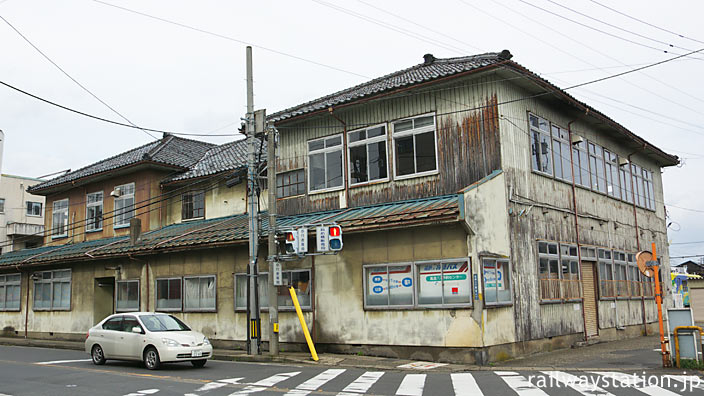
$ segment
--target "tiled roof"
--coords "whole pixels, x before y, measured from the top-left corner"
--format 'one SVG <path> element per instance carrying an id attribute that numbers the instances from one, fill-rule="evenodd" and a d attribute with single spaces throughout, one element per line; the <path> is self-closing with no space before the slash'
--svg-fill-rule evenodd
<path id="1" fill-rule="evenodd" d="M 246 167 L 247 155 L 247 147 L 246 138 L 211 148 L 187 171 L 177 175 L 164 181 L 164 183 L 168 183 L 191 179 L 215 174 L 226 171 L 235 170 L 241 168 Z M 266 160 L 266 141 L 261 148 L 262 154 L 262 158 Z M 257 138 L 256 143 L 257 151 L 259 151 L 259 141 Z"/>
<path id="2" fill-rule="evenodd" d="M 161 139 L 100 161 L 77 170 L 33 186 L 27 190 L 32 194 L 53 187 L 72 182 L 87 177 L 110 171 L 126 166 L 142 162 L 151 162 L 181 168 L 188 168 L 198 161 L 214 144 L 167 135 Z"/>
<path id="3" fill-rule="evenodd" d="M 65 245 L 43 247 L 12 252 L 0 256 L 0 267 L 30 264 L 46 264 L 59 262 L 123 256 L 127 254 L 142 254 L 159 253 L 165 250 L 180 250 L 211 247 L 225 244 L 248 243 L 248 221 L 246 213 L 234 216 L 175 224 L 143 234 L 138 244 L 132 246 L 128 237 L 111 238 Z M 421 199 L 380 204 L 369 206 L 290 216 L 283 216 L 277 219 L 277 228 L 291 227 L 324 222 L 335 222 L 342 226 L 345 233 L 388 228 L 405 227 L 417 224 L 433 224 L 455 222 L 459 219 L 462 195 L 454 194 Z M 261 237 L 267 236 L 268 222 L 264 220 L 261 226 Z"/>
<path id="4" fill-rule="evenodd" d="M 272 121 L 276 122 L 288 119 L 296 116 L 331 107 L 388 91 L 472 70 L 506 61 L 512 56 L 506 50 L 499 53 L 490 53 L 461 57 L 441 59 L 437 59 L 430 55 L 425 56 L 426 61 L 421 64 L 377 78 L 365 83 L 340 91 L 306 103 L 277 112 L 268 117 Z"/>

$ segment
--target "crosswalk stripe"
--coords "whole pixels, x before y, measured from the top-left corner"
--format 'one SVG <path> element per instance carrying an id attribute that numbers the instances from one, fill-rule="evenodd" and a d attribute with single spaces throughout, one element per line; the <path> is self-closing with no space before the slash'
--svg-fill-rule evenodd
<path id="1" fill-rule="evenodd" d="M 345 371 L 345 369 L 329 369 L 297 386 L 296 388 L 286 393 L 286 396 L 300 396 L 307 395 L 311 392 L 316 390 L 323 385 L 329 381 L 333 379 Z"/>
<path id="2" fill-rule="evenodd" d="M 570 387 L 581 394 L 587 396 L 599 395 L 602 396 L 614 396 L 613 394 L 600 388 L 593 383 L 589 384 L 585 384 L 581 378 L 571 374 L 559 371 L 542 371 L 542 373 Z"/>
<path id="3" fill-rule="evenodd" d="M 426 377 L 426 374 L 409 374 L 404 377 L 402 382 L 397 390 L 396 395 L 411 396 L 420 396 L 422 395 Z"/>
<path id="4" fill-rule="evenodd" d="M 653 385 L 649 385 L 640 378 L 634 375 L 617 372 L 598 372 L 596 371 L 592 373 L 621 382 L 624 386 L 632 387 L 643 393 L 653 396 L 679 396 L 678 394 L 663 388 Z"/>
<path id="5" fill-rule="evenodd" d="M 230 396 L 246 395 L 263 391 L 267 389 L 268 387 L 272 387 L 280 382 L 281 382 L 301 373 L 299 372 L 289 372 L 287 373 L 282 373 L 274 375 L 251 384 L 243 389 L 236 392 L 230 394 Z"/>
<path id="6" fill-rule="evenodd" d="M 534 385 L 528 380 L 524 376 L 518 375 L 502 375 L 501 377 L 509 387 L 510 387 L 520 396 L 547 396 L 547 393 L 546 393 Z"/>
<path id="7" fill-rule="evenodd" d="M 244 378 L 239 377 L 237 378 L 233 378 L 223 379 L 207 383 L 196 390 L 196 392 L 208 391 L 221 388 L 229 384 L 236 384 L 240 380 Z"/>
<path id="8" fill-rule="evenodd" d="M 478 386 L 472 374 L 468 373 L 452 373 L 451 376 L 452 381 L 454 390 L 456 396 L 483 396 L 483 392 L 481 390 Z"/>
<path id="9" fill-rule="evenodd" d="M 356 394 L 363 393 L 367 392 L 369 388 L 381 378 L 384 374 L 384 372 L 378 371 L 370 371 L 363 374 L 354 381 L 344 388 L 341 393 L 338 393 L 338 396 L 348 396 L 351 394 Z"/>

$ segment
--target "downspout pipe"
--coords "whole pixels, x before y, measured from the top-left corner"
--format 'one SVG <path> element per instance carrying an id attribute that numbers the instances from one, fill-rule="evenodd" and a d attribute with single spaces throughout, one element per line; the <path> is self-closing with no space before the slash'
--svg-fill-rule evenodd
<path id="1" fill-rule="evenodd" d="M 627 157 L 629 170 L 628 175 L 629 173 L 631 187 L 632 201 L 633 214 L 634 220 L 637 249 L 639 251 L 641 251 L 639 230 L 638 223 L 636 202 L 635 195 L 636 186 L 633 182 L 633 175 L 632 171 L 633 169 L 631 161 L 631 157 L 635 154 L 645 149 L 645 144 L 643 147 L 631 153 Z M 641 283 L 641 306 L 643 326 L 644 328 L 643 332 L 644 336 L 647 336 L 647 320 L 645 310 L 645 300 L 643 286 Z"/>
<path id="2" fill-rule="evenodd" d="M 582 279 L 582 271 L 581 248 L 580 243 L 579 220 L 576 197 L 576 188 L 574 166 L 574 151 L 572 148 L 572 132 L 571 125 L 579 119 L 574 119 L 567 124 L 568 134 L 570 146 L 571 180 L 573 206 L 575 227 L 575 233 L 578 257 L 578 266 L 580 274 L 579 275 L 580 279 Z M 584 293 L 582 289 L 582 310 L 583 322 L 584 340 L 587 341 L 588 339 L 585 306 Z"/>

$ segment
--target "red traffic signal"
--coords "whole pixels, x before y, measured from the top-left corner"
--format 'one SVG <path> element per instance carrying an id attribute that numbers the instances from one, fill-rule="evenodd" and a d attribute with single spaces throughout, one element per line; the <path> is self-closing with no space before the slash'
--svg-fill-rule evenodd
<path id="1" fill-rule="evenodd" d="M 339 251 L 343 248 L 342 235 L 342 231 L 340 226 L 330 226 L 328 229 L 328 236 L 329 240 L 328 244 L 330 251 Z"/>

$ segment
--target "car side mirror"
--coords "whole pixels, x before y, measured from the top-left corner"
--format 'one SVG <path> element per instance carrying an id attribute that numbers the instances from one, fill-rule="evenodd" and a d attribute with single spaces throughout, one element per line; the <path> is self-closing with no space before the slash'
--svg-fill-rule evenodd
<path id="1" fill-rule="evenodd" d="M 132 328 L 132 332 L 135 333 L 142 334 L 142 329 L 140 327 L 136 326 Z"/>

